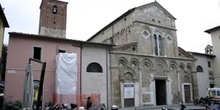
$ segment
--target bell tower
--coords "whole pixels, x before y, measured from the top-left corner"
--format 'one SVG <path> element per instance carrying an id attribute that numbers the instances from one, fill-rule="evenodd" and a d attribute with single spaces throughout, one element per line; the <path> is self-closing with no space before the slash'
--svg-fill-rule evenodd
<path id="1" fill-rule="evenodd" d="M 69 3 L 57 0 L 42 0 L 40 7 L 40 13 L 39 30 L 39 34 L 42 35 L 51 36 L 53 37 L 66 38 L 66 27 L 67 9 L 67 4 Z"/>

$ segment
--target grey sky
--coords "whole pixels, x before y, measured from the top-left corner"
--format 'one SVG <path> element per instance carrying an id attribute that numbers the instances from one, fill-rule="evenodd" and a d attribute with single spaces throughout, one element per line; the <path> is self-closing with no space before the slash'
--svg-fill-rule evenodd
<path id="1" fill-rule="evenodd" d="M 177 18 L 176 22 L 178 45 L 187 51 L 204 52 L 204 49 L 207 44 L 211 44 L 211 39 L 209 34 L 204 33 L 205 30 L 212 28 L 216 26 L 220 25 L 220 9 L 219 0 L 157 0 L 162 6 L 170 12 L 173 16 Z M 109 23 L 131 8 L 137 7 L 154 1 L 155 0 L 61 0 L 68 2 L 67 29 L 67 38 L 81 40 L 86 40 Z M 1 4 L 5 9 L 5 14 L 9 23 L 10 28 L 6 29 L 4 43 L 8 45 L 8 32 L 18 32 L 34 34 L 38 34 L 39 16 L 39 7 L 42 0 L 1 0 Z"/>

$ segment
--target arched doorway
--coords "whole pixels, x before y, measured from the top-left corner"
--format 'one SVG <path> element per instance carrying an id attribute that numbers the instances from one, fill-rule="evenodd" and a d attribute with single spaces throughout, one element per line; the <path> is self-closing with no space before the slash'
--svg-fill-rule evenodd
<path id="1" fill-rule="evenodd" d="M 192 87 L 190 82 L 190 78 L 189 75 L 184 75 L 183 80 L 183 84 L 182 88 L 183 92 L 182 90 L 183 94 L 183 102 L 186 103 L 191 103 L 192 101 L 192 90 L 191 92 Z"/>
<path id="2" fill-rule="evenodd" d="M 135 85 L 133 81 L 134 77 L 133 77 L 132 73 L 128 72 L 124 74 L 124 82 L 123 87 L 124 85 L 123 89 L 124 87 L 124 107 L 134 107 L 135 105 Z"/>

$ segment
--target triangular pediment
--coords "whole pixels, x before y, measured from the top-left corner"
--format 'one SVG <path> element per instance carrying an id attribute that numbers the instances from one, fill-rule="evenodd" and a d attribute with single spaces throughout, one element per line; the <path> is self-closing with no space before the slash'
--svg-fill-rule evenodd
<path id="1" fill-rule="evenodd" d="M 192 55 L 184 50 L 183 48 L 179 47 L 178 48 L 179 52 L 179 56 L 183 58 L 189 58 L 193 60 L 196 60 L 196 58 Z"/>
<path id="2" fill-rule="evenodd" d="M 144 10 L 144 12 L 148 13 L 146 12 L 150 13 L 151 12 L 155 12 L 151 10 L 159 10 L 161 11 L 157 11 L 157 13 L 154 13 L 156 16 L 158 13 L 159 12 L 162 13 L 168 17 L 175 20 L 177 19 L 169 12 L 161 5 L 156 1 L 151 3 L 149 3 L 135 8 L 137 9 Z"/>

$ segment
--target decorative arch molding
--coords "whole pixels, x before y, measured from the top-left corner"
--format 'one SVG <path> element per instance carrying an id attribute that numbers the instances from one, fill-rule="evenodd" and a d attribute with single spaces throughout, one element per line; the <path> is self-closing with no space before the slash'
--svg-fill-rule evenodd
<path id="1" fill-rule="evenodd" d="M 144 59 L 141 63 L 142 67 L 146 67 L 145 66 L 149 68 L 154 68 L 152 61 L 149 59 Z"/>
<path id="2" fill-rule="evenodd" d="M 124 81 L 122 82 L 130 82 L 128 83 L 134 82 L 134 76 L 129 72 L 128 72 L 124 74 Z"/>
<path id="3" fill-rule="evenodd" d="M 184 71 L 184 75 L 190 76 L 189 72 L 188 71 Z"/>
<path id="4" fill-rule="evenodd" d="M 126 58 L 122 57 L 121 57 L 119 58 L 118 59 L 118 67 L 120 67 L 120 68 L 128 66 L 128 60 Z"/>
<path id="5" fill-rule="evenodd" d="M 178 65 L 175 61 L 171 61 L 169 64 L 169 67 L 172 71 L 173 69 L 178 70 Z"/>
<path id="6" fill-rule="evenodd" d="M 124 82 L 125 80 L 125 76 L 127 73 L 131 74 L 132 77 L 133 75 L 133 79 L 131 80 L 135 81 L 139 78 L 138 77 L 134 70 L 132 68 L 128 67 L 126 68 L 120 72 L 120 80 Z"/>
<path id="7" fill-rule="evenodd" d="M 155 30 L 153 34 L 160 35 L 161 35 L 162 39 L 163 38 L 165 37 L 161 34 L 164 33 L 160 30 L 158 29 L 156 30 Z"/>
<path id="8" fill-rule="evenodd" d="M 189 63 L 187 63 L 187 70 L 192 71 L 192 65 Z"/>
<path id="9" fill-rule="evenodd" d="M 185 70 L 185 65 L 182 63 L 180 63 L 179 67 L 180 71 L 183 70 Z"/>
<path id="10" fill-rule="evenodd" d="M 140 67 L 139 64 L 140 66 L 140 61 L 138 59 L 134 58 L 133 57 L 130 61 L 130 66 L 134 68 L 139 68 Z"/>
<path id="11" fill-rule="evenodd" d="M 166 33 L 163 35 L 168 36 L 170 35 L 173 39 L 174 35 L 173 33 L 169 31 L 165 31 L 164 33 Z"/>
<path id="12" fill-rule="evenodd" d="M 151 37 L 152 34 L 152 31 L 150 27 L 148 26 L 142 26 L 141 30 L 142 29 L 147 29 L 149 32 Z"/>
<path id="13" fill-rule="evenodd" d="M 166 60 L 161 59 L 157 59 L 155 62 L 156 65 L 161 65 L 165 71 L 166 70 L 168 69 L 168 66 L 166 62 L 164 61 Z"/>
<path id="14" fill-rule="evenodd" d="M 182 78 L 183 83 L 190 83 L 191 82 L 190 77 L 189 75 L 185 74 L 184 73 L 183 80 Z"/>

